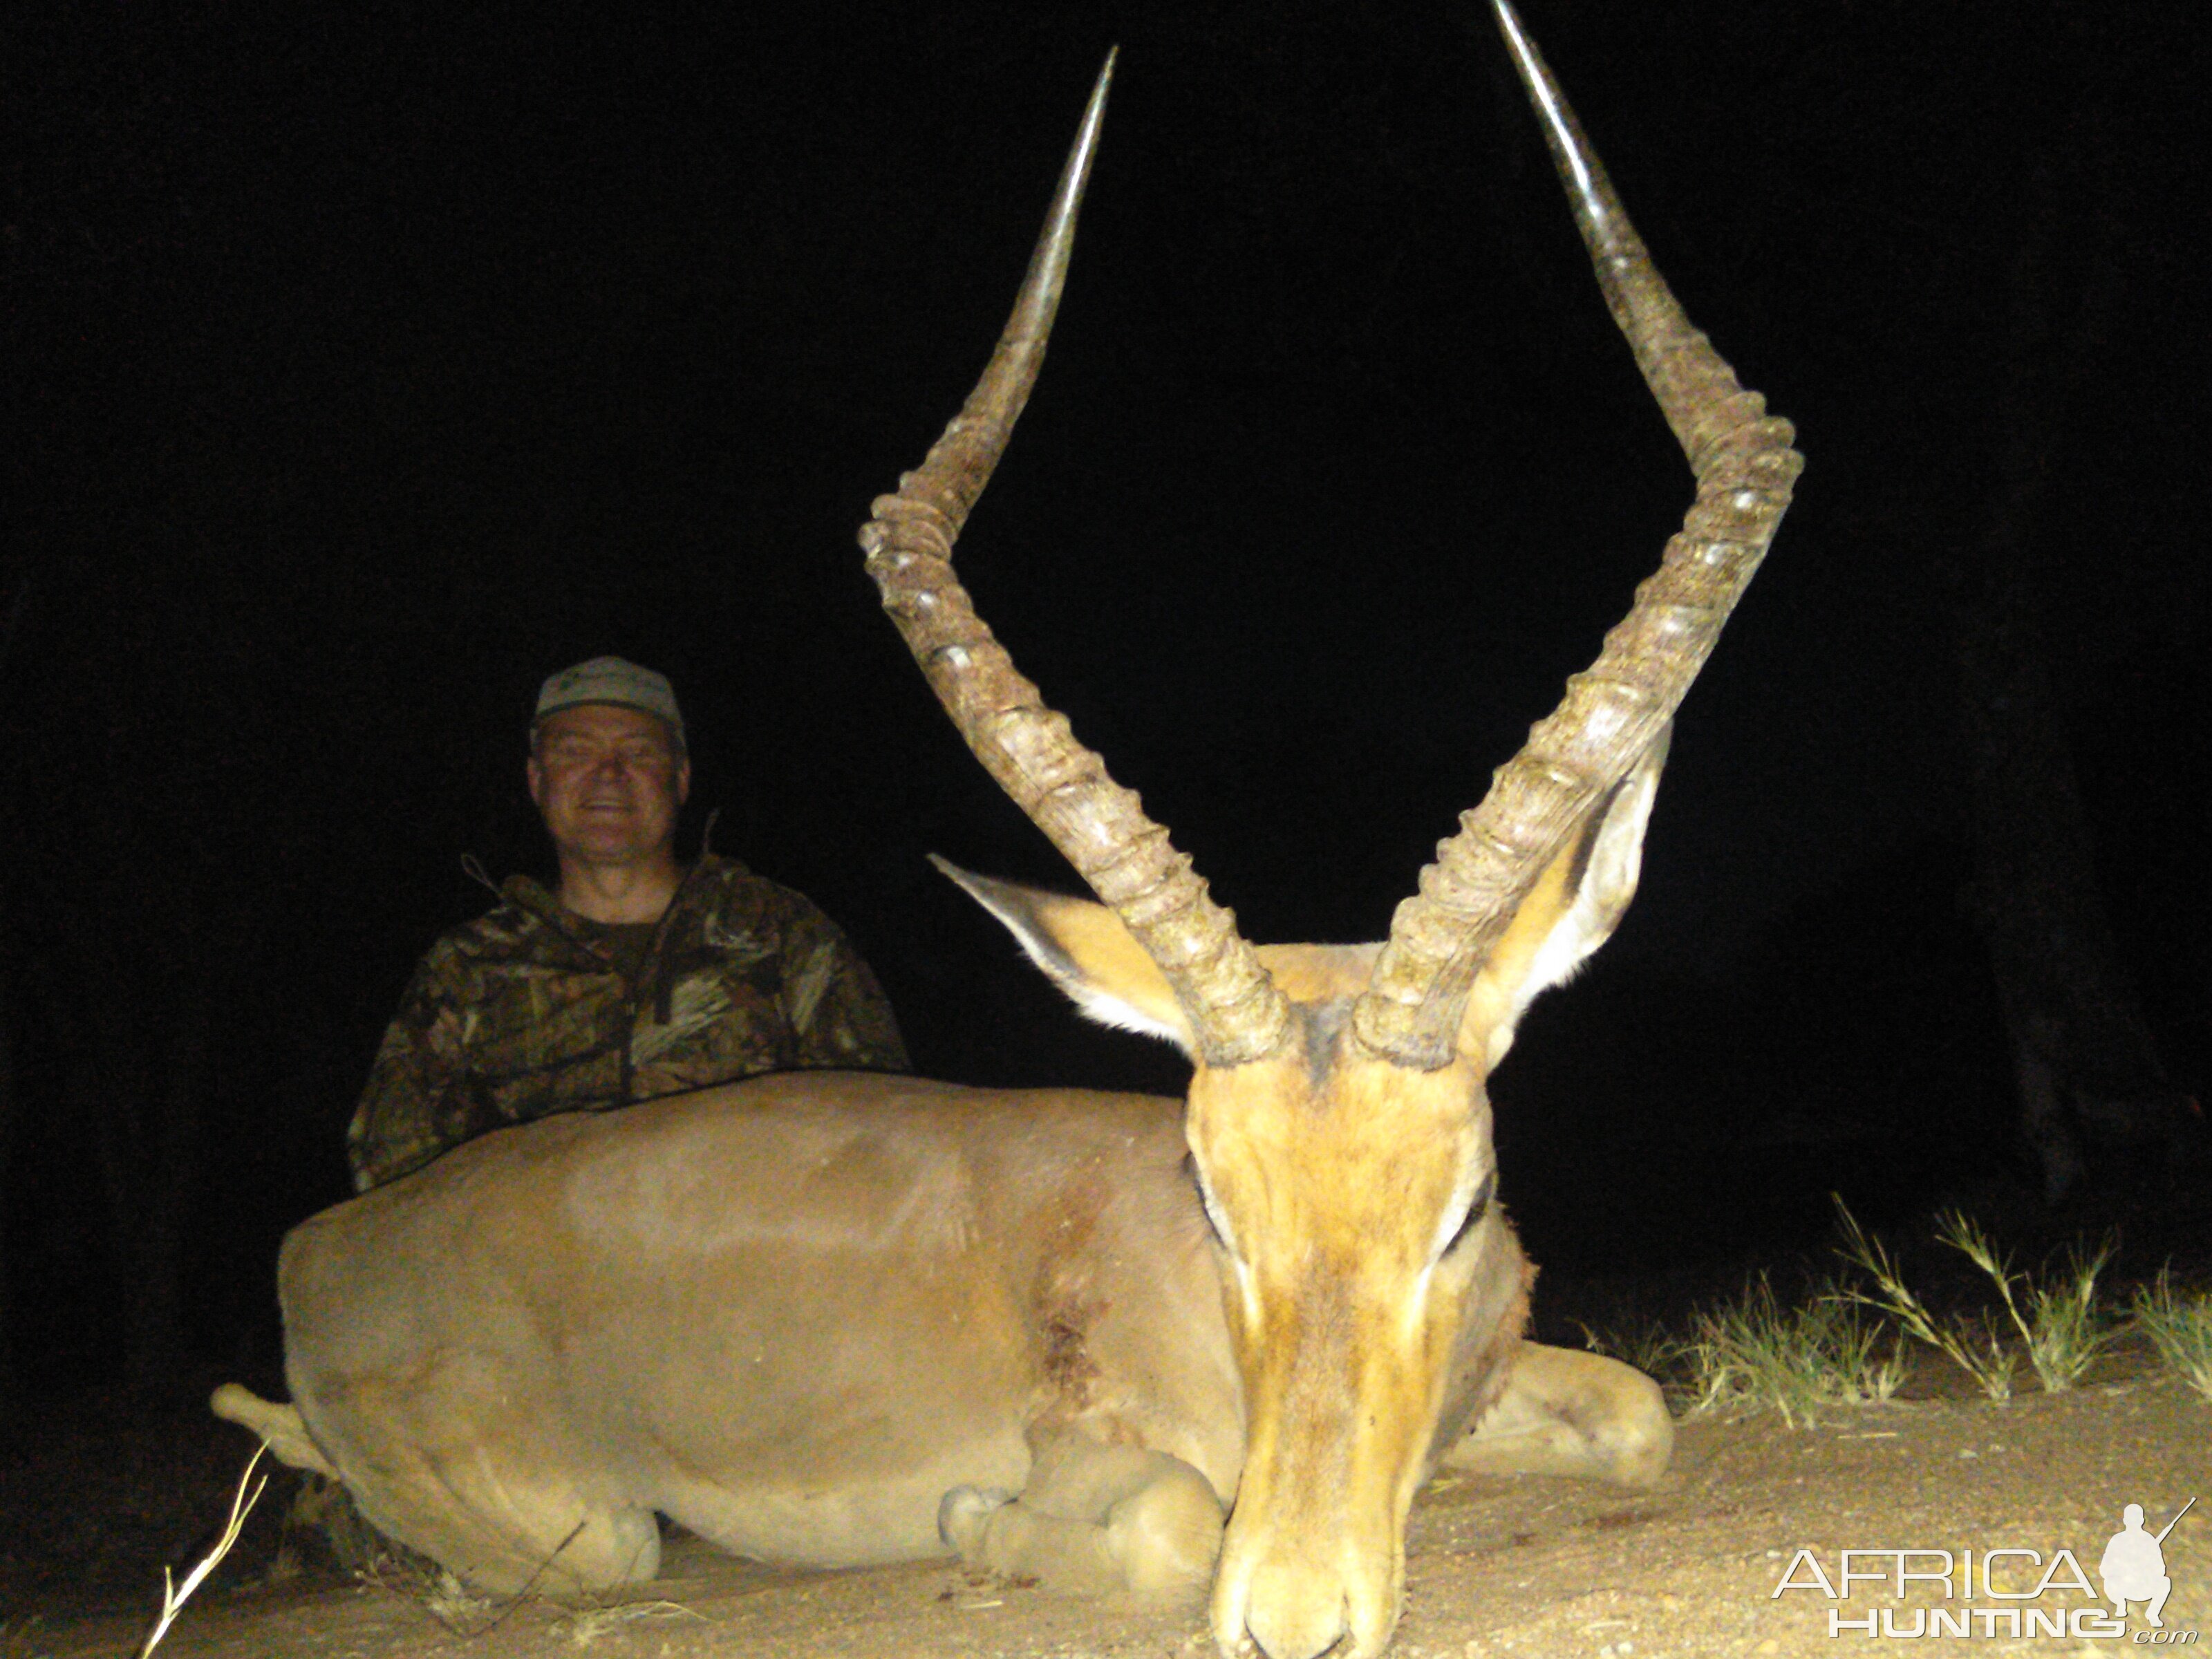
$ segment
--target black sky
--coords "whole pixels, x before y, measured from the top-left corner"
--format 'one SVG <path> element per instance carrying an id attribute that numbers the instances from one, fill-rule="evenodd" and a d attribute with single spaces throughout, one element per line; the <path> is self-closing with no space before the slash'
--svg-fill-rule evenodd
<path id="1" fill-rule="evenodd" d="M 964 577 L 1017 659 L 1152 806 L 1259 939 L 1377 937 L 1420 864 L 1622 611 L 1688 501 L 1688 475 L 1607 320 L 1504 55 L 1474 5 L 1170 4 L 404 9 L 49 6 L 0 24 L 7 432 L 2 599 L 23 599 L 0 681 L 27 1109 L 56 1110 L 64 1044 L 33 1030 L 42 999 L 81 994 L 70 941 L 164 894 L 129 994 L 164 999 L 213 933 L 238 942 L 211 1038 L 225 1057 L 210 1144 L 256 1146 L 202 1201 L 283 1223 L 337 1194 L 338 1133 L 377 1031 L 428 939 L 483 906 L 461 855 L 501 873 L 546 861 L 520 784 L 522 725 L 541 675 L 611 650 L 669 672 L 687 704 L 718 846 L 817 896 L 878 964 L 925 1068 L 971 1080 L 1175 1083 L 1176 1067 L 1124 1038 L 1085 1038 L 921 854 L 1066 886 L 1073 879 L 953 738 L 863 579 L 852 531 L 957 407 L 993 343 L 1091 76 L 1109 44 L 1122 62 L 1063 314 L 1039 393 L 960 551 Z M 1691 315 L 1802 434 L 1800 502 L 1682 717 L 1636 909 L 1589 994 L 1602 1007 L 1644 986 L 1725 1050 L 1814 951 L 1823 1009 L 1949 999 L 1982 1019 L 1954 903 L 1960 817 L 1943 571 L 1987 513 L 2009 270 L 2039 245 L 2054 294 L 2091 262 L 2118 274 L 2094 362 L 2053 436 L 2054 659 L 2118 927 L 2175 1069 L 2202 1093 L 2208 970 L 2198 787 L 2207 626 L 2201 216 L 2182 207 L 2202 149 L 2203 32 L 2194 5 L 1533 4 L 1527 15 Z M 1893 1085 L 1896 1039 L 1832 1034 L 1837 1111 Z M 21 1170 L 63 1168 L 73 1143 L 49 1125 Z"/>

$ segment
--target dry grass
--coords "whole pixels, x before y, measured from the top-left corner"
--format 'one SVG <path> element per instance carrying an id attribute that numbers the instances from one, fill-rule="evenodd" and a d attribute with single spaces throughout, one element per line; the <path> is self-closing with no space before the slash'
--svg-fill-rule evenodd
<path id="1" fill-rule="evenodd" d="M 708 1623 L 704 1615 L 679 1603 L 665 1600 L 650 1600 L 580 1609 L 556 1622 L 552 1629 L 578 1648 L 588 1648 L 604 1638 L 618 1632 L 623 1626 L 645 1620 L 686 1618 Z"/>
<path id="2" fill-rule="evenodd" d="M 1866 1234 L 1839 1197 L 1835 1200 L 1845 1241 L 1838 1252 L 1866 1275 L 1874 1288 L 1856 1287 L 1845 1292 L 1853 1301 L 1893 1320 L 1910 1336 L 1942 1352 L 1966 1370 L 1987 1397 L 2000 1401 L 2010 1400 L 2015 1363 L 1986 1316 L 1937 1316 L 1905 1282 L 1901 1269 L 1880 1240 Z"/>
<path id="3" fill-rule="evenodd" d="M 1965 1255 L 1996 1286 L 2005 1316 L 2045 1393 L 2063 1392 L 2074 1387 L 2112 1335 L 2112 1323 L 2098 1304 L 2098 1284 L 2117 1247 L 2109 1238 L 2093 1253 L 2077 1245 L 2069 1250 L 2063 1271 L 2040 1278 L 2013 1270 L 2009 1257 L 2000 1252 L 1985 1232 L 1960 1212 L 1950 1210 L 1937 1217 L 1937 1241 Z M 2002 1323 L 1987 1313 L 1937 1315 L 1905 1282 L 1900 1267 L 1880 1240 L 1867 1234 L 1839 1197 L 1835 1201 L 1844 1238 L 1838 1251 L 1871 1283 L 1843 1292 L 1850 1299 L 1893 1320 L 1912 1338 L 1937 1349 L 1966 1370 L 1986 1397 L 2002 1403 L 2011 1399 L 2019 1356 L 2007 1340 Z"/>
<path id="4" fill-rule="evenodd" d="M 268 1449 L 265 1443 L 257 1448 L 240 1474 L 224 1528 L 211 1547 L 179 1585 L 167 1565 L 163 1567 L 164 1593 L 162 1609 L 139 1650 L 138 1659 L 147 1659 L 164 1638 L 186 1602 L 236 1543 L 246 1521 L 267 1486 L 265 1474 L 247 1491 L 257 1465 Z"/>
<path id="5" fill-rule="evenodd" d="M 2076 1245 L 2069 1249 L 2063 1272 L 2041 1279 L 2012 1272 L 2009 1258 L 1999 1254 L 1987 1235 L 1961 1212 L 1954 1210 L 1938 1218 L 1938 1238 L 1971 1260 L 1996 1285 L 2010 1322 L 2020 1334 L 2037 1378 L 2046 1393 L 2063 1392 L 2075 1386 L 2111 1336 L 2110 1323 L 2097 1305 L 2096 1284 L 2117 1248 L 2109 1238 L 2093 1254 Z M 2014 1288 L 2017 1285 L 2027 1302 L 2025 1314 Z"/>

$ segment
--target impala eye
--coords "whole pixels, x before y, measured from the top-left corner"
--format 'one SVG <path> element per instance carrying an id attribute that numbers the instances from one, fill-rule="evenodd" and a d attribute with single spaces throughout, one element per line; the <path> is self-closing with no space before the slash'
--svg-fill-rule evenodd
<path id="1" fill-rule="evenodd" d="M 1212 1194 L 1196 1164 L 1194 1153 L 1186 1152 L 1182 1160 L 1182 1168 L 1199 1199 L 1202 1213 L 1217 1245 L 1234 1255 L 1225 1226 L 1217 1209 Z"/>
<path id="2" fill-rule="evenodd" d="M 1494 1170 L 1485 1177 L 1471 1198 L 1466 1213 L 1458 1228 L 1439 1255 L 1449 1255 L 1463 1243 L 1486 1212 L 1494 1193 L 1495 1174 Z"/>

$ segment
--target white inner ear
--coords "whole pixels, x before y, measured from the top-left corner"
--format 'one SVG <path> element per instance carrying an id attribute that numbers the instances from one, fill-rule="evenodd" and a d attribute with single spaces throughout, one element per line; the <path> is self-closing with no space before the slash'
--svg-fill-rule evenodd
<path id="1" fill-rule="evenodd" d="M 1182 1030 L 1162 1022 L 1133 1005 L 1102 989 L 1077 975 L 1057 972 L 1045 954 L 1032 947 L 1027 935 L 1016 929 L 1026 952 L 1066 994 L 1084 1016 L 1102 1025 L 1166 1040 L 1191 1057 L 1194 1050 Z"/>
<path id="2" fill-rule="evenodd" d="M 1018 887 L 969 873 L 940 860 L 938 866 L 1005 926 L 1032 962 L 1073 1002 L 1083 1016 L 1103 1026 L 1166 1040 L 1193 1058 L 1195 1049 L 1188 1032 L 1103 988 L 1087 975 L 1039 921 Z"/>
<path id="3" fill-rule="evenodd" d="M 1490 1033 L 1487 1062 L 1493 1069 L 1510 1048 L 1521 1017 L 1538 994 L 1570 979 L 1616 929 L 1638 890 L 1644 836 L 1671 738 L 1671 725 L 1667 727 L 1616 790 L 1593 842 L 1573 902 L 1534 954 L 1505 1017 Z"/>

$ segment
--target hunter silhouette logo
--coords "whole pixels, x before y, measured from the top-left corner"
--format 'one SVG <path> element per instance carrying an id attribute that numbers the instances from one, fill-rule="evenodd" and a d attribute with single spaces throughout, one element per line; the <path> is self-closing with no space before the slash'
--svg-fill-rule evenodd
<path id="1" fill-rule="evenodd" d="M 2123 1529 L 2112 1537 L 2100 1559 L 2099 1570 L 2105 1592 L 2119 1618 L 2126 1618 L 2130 1601 L 2145 1601 L 2143 1617 L 2151 1628 L 2164 1628 L 2160 1614 L 2172 1589 L 2172 1581 L 2166 1572 L 2162 1546 L 2166 1536 L 2195 1504 L 2193 1496 L 2156 1535 L 2144 1528 L 2144 1510 L 2141 1504 L 2129 1504 L 2123 1510 Z"/>

